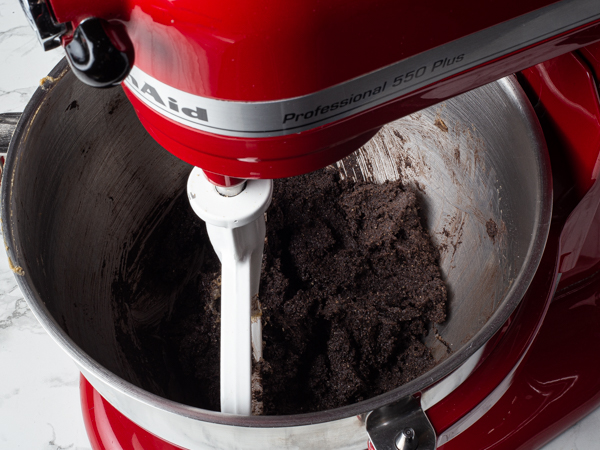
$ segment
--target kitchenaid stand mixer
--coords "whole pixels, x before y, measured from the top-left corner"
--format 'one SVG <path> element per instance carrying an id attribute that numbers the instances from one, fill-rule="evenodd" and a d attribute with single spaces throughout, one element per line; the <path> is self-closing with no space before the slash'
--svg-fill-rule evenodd
<path id="1" fill-rule="evenodd" d="M 510 73 L 599 39 L 599 10 L 590 2 L 560 2 L 549 5 L 511 5 L 515 11 L 503 18 L 481 6 L 463 5 L 449 12 L 442 8 L 410 11 L 388 3 L 351 8 L 346 5 L 304 5 L 296 11 L 265 4 L 261 15 L 254 5 L 240 4 L 233 14 L 230 5 L 160 4 L 123 5 L 117 2 L 85 7 L 55 0 L 43 13 L 47 23 L 68 23 L 46 38 L 47 46 L 62 38 L 75 74 L 92 85 L 107 86 L 117 83 L 132 69 L 125 83 L 126 91 L 147 131 L 164 147 L 182 159 L 206 170 L 212 182 L 226 188 L 241 184 L 239 179 L 289 176 L 313 170 L 340 159 L 367 141 L 384 123 Z M 393 8 L 399 8 L 404 17 L 427 17 L 438 33 L 425 39 L 404 22 L 401 35 L 415 47 L 389 45 L 397 29 L 380 21 L 398 22 L 398 15 Z M 439 27 L 447 14 L 465 17 L 459 25 Z M 359 18 L 370 40 L 354 33 L 351 20 Z M 206 22 L 210 16 L 223 26 L 218 30 Z M 308 36 L 313 49 L 296 36 Z M 330 29 L 317 28 L 320 23 L 333 24 Z M 108 74 L 103 68 L 121 68 Z M 413 27 L 427 28 L 413 20 Z M 301 16 L 306 22 L 291 20 Z M 250 16 L 257 17 L 256 21 L 245 20 Z M 51 8 L 55 17 L 48 19 Z"/>

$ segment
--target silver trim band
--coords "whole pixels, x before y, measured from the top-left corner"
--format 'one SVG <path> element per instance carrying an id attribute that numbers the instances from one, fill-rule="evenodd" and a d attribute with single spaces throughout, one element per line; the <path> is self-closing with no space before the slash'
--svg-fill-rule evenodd
<path id="1" fill-rule="evenodd" d="M 283 100 L 260 102 L 247 102 L 216 100 L 195 95 L 176 89 L 161 82 L 134 66 L 124 83 L 142 102 L 160 114 L 189 127 L 215 134 L 236 137 L 268 137 L 289 135 L 325 125 L 377 106 L 430 84 L 578 26 L 600 19 L 600 8 L 597 0 L 563 0 L 559 2 L 475 33 L 370 73 L 312 94 Z"/>

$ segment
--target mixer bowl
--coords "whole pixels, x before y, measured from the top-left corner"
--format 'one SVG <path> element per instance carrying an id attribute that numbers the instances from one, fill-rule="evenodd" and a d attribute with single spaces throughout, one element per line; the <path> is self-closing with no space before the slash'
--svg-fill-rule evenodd
<path id="1" fill-rule="evenodd" d="M 124 318 L 117 315 L 112 300 L 115 275 L 125 273 L 134 284 L 147 269 L 135 255 L 144 250 L 147 238 L 168 213 L 174 200 L 184 191 L 190 167 L 159 147 L 142 128 L 121 89 L 95 90 L 78 82 L 63 62 L 51 74 L 52 78 L 36 93 L 17 128 L 8 155 L 2 187 L 2 215 L 3 231 L 12 266 L 30 307 L 50 335 L 71 356 L 94 387 L 123 414 L 161 438 L 186 448 L 243 449 L 288 448 L 364 449 L 366 445 L 365 416 L 373 410 L 420 391 L 427 402 L 439 401 L 440 390 L 428 396 L 427 388 L 448 375 L 476 364 L 485 343 L 497 332 L 518 305 L 533 276 L 542 255 L 550 223 L 552 193 L 549 166 L 543 137 L 529 103 L 514 78 L 503 79 L 388 125 L 366 145 L 334 166 L 343 176 L 375 182 L 398 179 L 418 190 L 424 222 L 440 252 L 441 268 L 449 290 L 448 320 L 437 329 L 442 341 L 430 333 L 426 341 L 438 364 L 430 371 L 391 392 L 342 408 L 303 415 L 241 417 L 203 410 L 165 399 L 139 387 L 145 384 L 130 366 L 130 358 L 118 341 L 115 329 Z M 154 303 L 155 314 L 166 314 L 159 301 Z M 208 241 L 199 243 L 199 249 L 210 245 Z M 442 340 L 452 348 L 450 355 Z"/>

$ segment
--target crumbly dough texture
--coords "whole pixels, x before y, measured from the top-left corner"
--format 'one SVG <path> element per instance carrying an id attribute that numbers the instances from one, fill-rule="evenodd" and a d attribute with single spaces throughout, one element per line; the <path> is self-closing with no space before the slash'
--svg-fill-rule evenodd
<path id="1" fill-rule="evenodd" d="M 262 391 L 255 389 L 254 396 L 264 414 L 295 414 L 334 408 L 366 399 L 398 387 L 430 369 L 435 363 L 423 340 L 431 323 L 445 321 L 447 292 L 438 267 L 438 253 L 420 222 L 416 194 L 396 181 L 381 185 L 341 180 L 336 171 L 324 169 L 307 175 L 275 181 L 273 201 L 267 213 L 267 235 L 259 297 L 263 323 L 264 359 L 255 366 L 255 381 L 262 378 Z M 202 248 L 200 242 L 208 243 L 204 225 L 192 212 L 183 194 L 174 204 L 170 212 L 145 242 L 144 270 L 138 283 L 130 283 L 123 274 L 117 274 L 113 286 L 116 333 L 124 353 L 135 374 L 132 381 L 150 391 L 179 402 L 207 409 L 219 410 L 219 263 L 209 243 Z M 151 308 L 156 309 L 151 320 L 141 321 L 135 318 Z M 156 295 L 168 298 L 168 306 L 156 306 Z"/>

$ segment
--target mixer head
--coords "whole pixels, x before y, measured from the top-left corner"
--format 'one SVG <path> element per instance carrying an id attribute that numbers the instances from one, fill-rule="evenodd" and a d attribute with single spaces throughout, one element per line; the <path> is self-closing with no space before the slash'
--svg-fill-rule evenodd
<path id="1" fill-rule="evenodd" d="M 509 74 L 599 39 L 600 13 L 596 0 L 538 0 L 529 2 L 506 0 L 500 9 L 476 0 L 453 2 L 401 2 L 390 0 L 347 2 L 343 0 L 290 2 L 233 0 L 214 2 L 150 0 L 123 1 L 21 0 L 46 49 L 63 44 L 72 68 L 79 78 L 94 86 L 111 86 L 121 82 L 143 125 L 161 146 L 185 161 L 206 170 L 215 184 L 234 185 L 240 182 L 232 178 L 277 178 L 309 172 L 343 158 L 369 140 L 383 124 Z"/>

